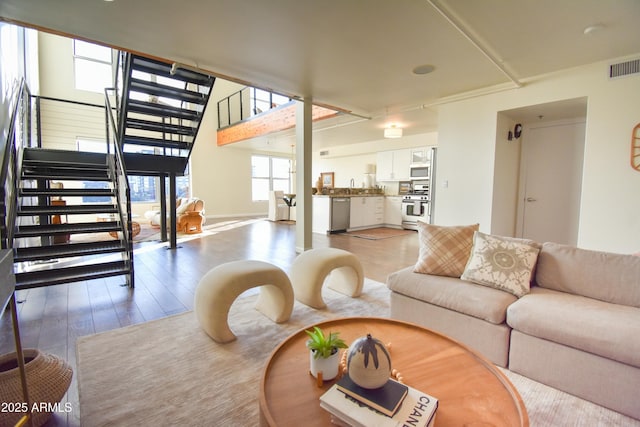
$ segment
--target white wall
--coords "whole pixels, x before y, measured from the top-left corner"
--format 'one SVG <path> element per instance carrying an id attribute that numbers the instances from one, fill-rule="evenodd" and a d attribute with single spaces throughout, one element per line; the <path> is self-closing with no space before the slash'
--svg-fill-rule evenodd
<path id="1" fill-rule="evenodd" d="M 514 236 L 516 231 L 517 215 L 517 202 L 519 187 L 520 158 L 521 148 L 521 139 L 509 141 L 507 137 L 509 130 L 514 128 L 515 122 L 502 115 L 498 115 L 496 128 L 495 171 L 493 179 L 492 212 L 491 232 L 499 235 Z"/>
<path id="2" fill-rule="evenodd" d="M 483 98 L 475 98 L 468 101 L 442 105 L 438 110 L 439 123 L 438 150 L 438 159 L 436 173 L 437 196 L 434 223 L 441 225 L 458 225 L 479 223 L 481 231 L 490 232 L 491 220 L 496 134 L 496 111 L 486 107 Z"/>
<path id="3" fill-rule="evenodd" d="M 376 153 L 366 153 L 353 156 L 337 157 L 326 159 L 320 157 L 317 151 L 312 154 L 313 162 L 312 175 L 314 178 L 314 185 L 321 172 L 334 172 L 334 187 L 349 187 L 351 178 L 353 178 L 355 187 L 359 188 L 363 186 L 364 180 L 365 164 L 376 164 Z"/>
<path id="4" fill-rule="evenodd" d="M 503 160 L 504 153 L 495 129 L 504 134 L 505 123 L 499 120 L 499 111 L 561 100 L 587 96 L 588 100 L 582 194 L 578 246 L 586 248 L 628 253 L 640 250 L 640 174 L 630 167 L 629 160 L 631 130 L 640 120 L 640 106 L 635 95 L 640 93 L 640 76 L 633 76 L 611 80 L 607 76 L 608 62 L 602 62 L 531 80 L 524 87 L 442 105 L 439 109 L 439 158 L 437 174 L 439 185 L 435 222 L 443 224 L 465 224 L 479 222 L 483 231 L 508 231 L 499 220 L 505 214 L 496 194 L 493 177 L 512 174 L 513 163 Z M 441 188 L 444 181 L 450 182 L 448 188 Z"/>
<path id="5" fill-rule="evenodd" d="M 217 105 L 215 100 L 223 98 L 242 88 L 242 86 L 222 80 L 217 80 L 214 85 L 210 103 L 207 107 L 191 157 L 192 185 L 192 195 L 205 201 L 206 217 L 213 217 L 249 215 L 266 215 L 268 207 L 267 201 L 253 202 L 251 192 L 251 155 L 257 153 L 251 150 L 236 148 L 231 145 L 218 147 L 216 142 L 217 132 Z"/>
<path id="6" fill-rule="evenodd" d="M 39 52 L 39 72 L 40 94 L 44 96 L 97 104 L 104 105 L 104 94 L 78 90 L 75 89 L 73 51 L 73 39 L 42 32 L 38 32 Z"/>

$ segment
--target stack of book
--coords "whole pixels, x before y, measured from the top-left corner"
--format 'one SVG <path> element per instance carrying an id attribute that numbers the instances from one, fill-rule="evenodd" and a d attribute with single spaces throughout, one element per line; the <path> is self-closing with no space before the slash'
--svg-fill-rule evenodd
<path id="1" fill-rule="evenodd" d="M 332 422 L 337 425 L 355 427 L 396 427 L 408 425 L 418 427 L 429 427 L 433 425 L 438 404 L 437 399 L 420 391 L 391 379 L 382 387 L 378 389 L 365 389 L 357 386 L 346 374 L 319 398 L 321 407 L 330 413 Z"/>

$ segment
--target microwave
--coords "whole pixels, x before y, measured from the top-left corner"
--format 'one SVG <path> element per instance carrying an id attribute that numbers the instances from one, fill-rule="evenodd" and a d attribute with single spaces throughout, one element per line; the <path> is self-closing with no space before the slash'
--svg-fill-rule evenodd
<path id="1" fill-rule="evenodd" d="M 419 166 L 411 166 L 410 169 L 410 177 L 412 180 L 419 179 L 428 179 L 430 176 L 430 166 L 428 165 L 423 165 Z"/>

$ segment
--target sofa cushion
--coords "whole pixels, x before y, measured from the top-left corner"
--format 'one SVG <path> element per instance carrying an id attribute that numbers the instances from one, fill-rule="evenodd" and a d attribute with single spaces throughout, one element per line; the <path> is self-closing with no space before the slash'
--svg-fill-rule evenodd
<path id="1" fill-rule="evenodd" d="M 489 235 L 478 231 L 474 235 L 473 244 L 471 255 L 461 278 L 478 284 L 495 288 L 508 292 L 520 297 L 528 293 L 533 271 L 539 251 L 539 246 L 528 240 Z"/>
<path id="2" fill-rule="evenodd" d="M 561 344 L 634 366 L 640 367 L 640 309 L 623 305 L 609 303 L 577 295 L 547 289 L 533 286 L 529 294 L 512 303 L 507 310 L 507 325 L 525 334 Z"/>
<path id="3" fill-rule="evenodd" d="M 595 298 L 610 303 L 629 305 L 640 307 L 640 258 L 632 255 L 626 255 L 582 249 L 555 243 L 544 243 L 538 258 L 537 268 L 535 280 L 538 285 L 544 288 Z"/>
<path id="4" fill-rule="evenodd" d="M 463 272 L 469 257 L 473 241 L 473 233 L 478 230 L 479 224 L 464 226 L 436 226 L 418 220 L 417 224 L 419 241 L 419 257 L 414 269 L 415 273 L 420 273 L 459 278 Z"/>
<path id="5" fill-rule="evenodd" d="M 496 324 L 500 324 L 505 322 L 507 307 L 517 299 L 514 295 L 498 290 L 475 284 L 456 278 L 441 276 L 420 274 L 413 272 L 413 267 L 409 267 L 391 274 L 387 278 L 387 285 L 391 290 L 409 297 L 458 312 Z"/>

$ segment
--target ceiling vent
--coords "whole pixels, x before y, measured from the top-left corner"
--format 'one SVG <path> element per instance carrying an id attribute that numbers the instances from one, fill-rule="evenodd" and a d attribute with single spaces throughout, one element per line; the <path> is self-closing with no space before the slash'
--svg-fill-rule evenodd
<path id="1" fill-rule="evenodd" d="M 325 151 L 320 151 L 320 153 L 319 153 L 321 157 L 323 156 L 327 156 L 329 155 L 329 151 L 327 150 L 323 150 Z"/>
<path id="2" fill-rule="evenodd" d="M 614 64 L 609 65 L 609 78 L 613 79 L 634 74 L 640 74 L 640 59 L 636 59 L 625 62 Z"/>

